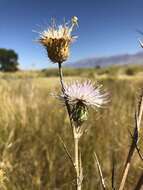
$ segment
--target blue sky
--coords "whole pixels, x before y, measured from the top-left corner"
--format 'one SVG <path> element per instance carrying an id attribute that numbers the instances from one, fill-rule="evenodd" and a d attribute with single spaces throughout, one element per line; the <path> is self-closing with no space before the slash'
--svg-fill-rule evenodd
<path id="1" fill-rule="evenodd" d="M 33 64 L 38 68 L 43 68 L 50 67 L 53 65 L 47 58 L 45 50 L 37 43 L 34 41 L 39 37 L 37 33 L 32 32 L 32 30 L 40 31 L 46 28 L 52 16 L 56 18 L 58 23 L 62 22 L 64 17 L 68 21 L 73 16 L 77 16 L 79 19 L 79 28 L 74 31 L 74 34 L 79 36 L 76 42 L 72 45 L 71 50 L 70 62 L 90 57 L 95 57 L 112 55 L 126 53 L 134 53 L 141 50 L 137 42 L 137 39 L 142 36 L 135 31 L 138 29 L 143 30 L 143 0 L 71 0 L 4 0 L 0 0 L 0 48 L 14 49 L 19 54 L 19 61 L 22 68 L 27 69 L 31 68 Z"/>

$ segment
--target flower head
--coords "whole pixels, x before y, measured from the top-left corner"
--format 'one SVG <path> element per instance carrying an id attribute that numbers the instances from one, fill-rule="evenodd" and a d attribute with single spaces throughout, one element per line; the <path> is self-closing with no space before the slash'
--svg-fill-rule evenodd
<path id="1" fill-rule="evenodd" d="M 72 108 L 72 119 L 78 123 L 78 125 L 82 124 L 83 121 L 87 120 L 88 116 L 88 107 L 96 108 L 98 107 L 102 107 L 109 101 L 108 97 L 108 93 L 103 91 L 103 90 L 101 85 L 97 85 L 93 83 L 89 80 L 83 82 L 77 81 L 69 83 L 66 83 L 64 86 L 64 92 L 60 97 L 63 101 L 67 100 L 69 104 Z"/>
<path id="2" fill-rule="evenodd" d="M 107 103 L 108 101 L 108 97 L 107 99 L 108 94 L 103 91 L 102 86 L 103 85 L 97 85 L 93 83 L 89 80 L 83 82 L 77 81 L 72 82 L 64 84 L 65 97 L 64 96 L 64 95 L 61 96 L 62 98 L 66 98 L 68 100 L 69 104 L 74 105 L 80 103 L 88 107 L 89 106 L 93 107 L 93 108 L 97 107 L 101 107 Z"/>
<path id="3" fill-rule="evenodd" d="M 75 36 L 72 36 L 71 33 L 74 27 L 77 23 L 77 17 L 74 17 L 72 19 L 71 26 L 70 26 L 67 24 L 66 23 L 57 27 L 56 27 L 54 23 L 53 25 L 46 30 L 44 30 L 41 34 L 40 32 L 40 37 L 39 42 L 46 48 L 48 55 L 49 58 L 52 62 L 57 63 L 61 63 L 65 61 L 66 61 L 69 56 L 69 49 L 70 45 L 73 41 L 75 38 Z M 75 18 L 76 18 L 76 22 L 75 23 Z M 73 20 L 74 18 L 74 22 Z"/>

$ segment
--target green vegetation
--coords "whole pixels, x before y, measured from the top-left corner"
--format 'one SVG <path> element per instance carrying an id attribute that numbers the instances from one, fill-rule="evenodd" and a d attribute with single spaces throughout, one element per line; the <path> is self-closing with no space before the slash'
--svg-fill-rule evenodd
<path id="1" fill-rule="evenodd" d="M 75 190 L 75 175 L 73 169 L 60 141 L 58 136 L 60 135 L 68 146 L 70 151 L 73 150 L 73 143 L 69 127 L 69 123 L 65 111 L 59 101 L 52 97 L 50 93 L 60 89 L 59 80 L 55 77 L 58 71 L 53 69 L 41 72 L 23 72 L 0 74 L 0 92 L 1 96 L 0 101 L 0 153 L 1 163 L 0 168 L 5 174 L 6 178 L 4 182 L 7 190 L 40 190 L 51 190 L 56 189 L 67 190 Z M 113 153 L 116 161 L 116 183 L 119 183 L 125 159 L 127 154 L 131 139 L 129 131 L 132 131 L 134 124 L 134 119 L 135 101 L 140 88 L 142 88 L 143 80 L 140 74 L 143 70 L 142 66 L 132 66 L 134 75 L 128 74 L 127 70 L 128 66 L 122 67 L 96 69 L 80 69 L 76 70 L 65 69 L 66 80 L 81 77 L 90 77 L 93 81 L 97 78 L 100 83 L 101 80 L 110 93 L 111 101 L 106 109 L 102 109 L 98 112 L 91 110 L 90 118 L 87 122 L 88 128 L 87 135 L 84 135 L 81 143 L 82 153 L 82 157 L 84 168 L 84 190 L 89 190 L 100 189 L 100 181 L 97 169 L 94 165 L 93 153 L 94 149 L 98 155 L 106 181 L 111 181 L 112 159 Z M 137 155 L 134 159 L 131 171 L 130 170 L 126 189 L 132 189 L 136 183 L 142 171 L 141 167 L 142 163 Z M 139 145 L 142 147 L 142 140 Z M 111 184 L 108 184 L 110 190 Z M 69 76 L 71 72 L 72 77 Z"/>
<path id="2" fill-rule="evenodd" d="M 133 64 L 133 65 L 116 66 L 112 66 L 100 68 L 80 68 L 76 69 L 72 68 L 64 68 L 64 75 L 67 76 L 79 76 L 79 75 L 84 77 L 92 76 L 90 77 L 96 76 L 100 76 L 104 75 L 116 77 L 116 76 L 118 77 L 120 75 L 129 75 L 127 76 L 133 75 L 137 75 L 143 72 L 143 67 L 142 65 L 138 65 Z M 48 70 L 43 70 L 42 72 L 44 76 L 48 76 L 49 77 L 54 76 L 58 76 L 58 72 L 57 69 L 46 69 Z"/>
<path id="3" fill-rule="evenodd" d="M 18 69 L 18 57 L 17 53 L 13 50 L 9 50 L 2 48 L 0 48 L 0 70 L 6 72 L 10 71 L 9 72 L 17 71 Z"/>
<path id="4" fill-rule="evenodd" d="M 84 77 L 88 77 L 93 78 L 98 77 L 96 78 L 101 78 L 105 77 L 106 78 L 108 77 L 119 78 L 123 76 L 126 77 L 130 76 L 134 77 L 138 77 L 142 76 L 143 72 L 143 66 L 141 65 L 127 65 L 123 66 L 114 66 L 99 68 L 85 68 L 87 69 L 81 68 L 77 69 L 71 68 L 64 68 L 64 76 L 69 77 L 78 77 L 76 76 Z M 24 71 L 19 71 L 15 73 L 11 72 L 5 72 L 7 73 L 0 72 L 0 79 L 16 79 L 35 78 L 42 78 L 49 77 L 47 78 L 53 77 L 57 77 L 58 75 L 58 70 L 55 68 L 49 69 L 38 70 Z"/>

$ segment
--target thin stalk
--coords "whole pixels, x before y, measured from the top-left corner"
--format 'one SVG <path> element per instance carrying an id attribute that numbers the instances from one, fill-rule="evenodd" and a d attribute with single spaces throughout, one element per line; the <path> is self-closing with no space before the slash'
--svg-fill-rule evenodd
<path id="1" fill-rule="evenodd" d="M 142 173 L 137 183 L 135 188 L 133 189 L 136 190 L 141 190 L 143 186 L 143 173 Z"/>
<path id="2" fill-rule="evenodd" d="M 99 174 L 102 187 L 103 190 L 106 190 L 106 187 L 105 182 L 101 168 L 98 158 L 95 152 L 94 153 L 94 157 L 98 170 Z"/>
<path id="3" fill-rule="evenodd" d="M 75 136 L 74 140 L 75 148 L 74 146 L 75 151 L 74 155 L 75 153 L 75 161 L 76 175 L 76 188 L 77 190 L 81 190 L 81 179 L 80 174 L 79 159 L 79 138 L 76 138 Z"/>
<path id="4" fill-rule="evenodd" d="M 58 63 L 59 69 L 59 71 L 60 81 L 63 93 L 64 93 L 64 85 L 63 76 L 62 67 L 61 63 Z"/>
<path id="5" fill-rule="evenodd" d="M 127 178 L 131 163 L 131 159 L 133 158 L 135 151 L 135 145 L 133 142 L 132 144 L 129 151 L 127 158 L 126 165 L 125 163 L 125 168 L 123 174 L 123 175 L 119 189 L 119 190 L 123 190 L 125 185 L 126 180 Z"/>
<path id="6" fill-rule="evenodd" d="M 62 65 L 61 63 L 58 63 L 59 69 L 59 74 L 60 80 L 62 91 L 65 97 L 65 95 L 64 82 L 63 78 Z M 73 125 L 71 115 L 71 109 L 69 104 L 68 103 L 67 99 L 65 98 L 65 103 L 67 110 L 69 116 L 70 122 L 71 127 L 73 128 Z"/>
<path id="7" fill-rule="evenodd" d="M 126 180 L 128 175 L 129 170 L 131 165 L 131 161 L 134 156 L 136 149 L 136 143 L 138 143 L 140 139 L 139 139 L 138 135 L 141 127 L 141 120 L 143 112 L 143 91 L 139 100 L 138 111 L 139 112 L 135 113 L 135 127 L 132 143 L 130 148 L 128 154 L 124 169 L 122 178 L 119 188 L 119 190 L 123 190 L 125 185 Z"/>

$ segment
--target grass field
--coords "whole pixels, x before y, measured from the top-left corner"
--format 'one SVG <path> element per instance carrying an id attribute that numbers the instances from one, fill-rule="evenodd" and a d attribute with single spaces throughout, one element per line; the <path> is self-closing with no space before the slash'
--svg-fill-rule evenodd
<path id="1" fill-rule="evenodd" d="M 1 163 L 0 164 L 1 171 L 0 178 L 1 185 L 0 189 L 17 190 L 75 190 L 75 175 L 70 162 L 61 144 L 58 136 L 62 137 L 72 155 L 73 153 L 73 140 L 70 131 L 70 127 L 65 108 L 55 98 L 50 95 L 51 92 L 55 92 L 60 89 L 59 80 L 56 76 L 58 72 L 54 69 L 49 71 L 37 72 L 33 71 L 29 72 L 9 73 L 1 73 L 0 76 L 0 156 Z M 95 150 L 98 155 L 106 182 L 111 190 L 111 180 L 112 160 L 113 154 L 116 161 L 115 180 L 118 187 L 121 178 L 121 174 L 131 140 L 129 131 L 133 131 L 134 121 L 134 113 L 138 95 L 143 86 L 143 80 L 142 75 L 143 69 L 135 66 L 130 68 L 119 67 L 115 68 L 79 70 L 77 71 L 71 70 L 71 77 L 70 70 L 65 70 L 66 80 L 68 80 L 86 77 L 103 84 L 110 94 L 111 100 L 107 108 L 96 111 L 90 110 L 90 117 L 86 124 L 89 128 L 82 138 L 80 145 L 82 153 L 84 179 L 83 184 L 83 190 L 90 190 L 101 189 L 99 177 L 97 169 L 94 164 L 93 153 Z M 126 186 L 126 190 L 133 189 L 142 171 L 142 162 L 137 154 L 133 161 Z M 141 140 L 140 147 L 143 147 Z"/>

